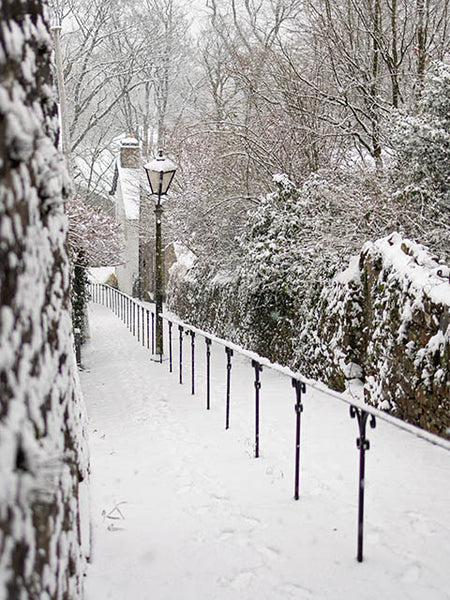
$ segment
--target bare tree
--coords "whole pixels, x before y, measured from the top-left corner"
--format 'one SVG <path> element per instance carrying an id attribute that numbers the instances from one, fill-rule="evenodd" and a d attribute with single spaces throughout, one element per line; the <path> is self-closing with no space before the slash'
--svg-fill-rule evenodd
<path id="1" fill-rule="evenodd" d="M 357 149 L 362 149 L 373 159 L 378 168 L 382 166 L 383 128 L 391 107 L 398 107 L 409 100 L 417 78 L 422 76 L 426 61 L 447 51 L 449 42 L 442 36 L 448 28 L 448 3 L 437 1 L 432 9 L 420 0 L 415 7 L 404 0 L 365 0 L 361 2 L 354 0 L 309 0 L 306 4 L 307 20 L 303 16 L 298 23 L 298 33 L 307 41 L 300 52 L 293 51 L 291 46 L 283 45 L 284 54 L 299 80 L 310 88 L 310 93 L 322 100 L 324 117 L 336 131 L 353 140 Z M 311 48 L 315 49 L 312 63 L 320 69 L 313 74 L 303 67 Z"/>

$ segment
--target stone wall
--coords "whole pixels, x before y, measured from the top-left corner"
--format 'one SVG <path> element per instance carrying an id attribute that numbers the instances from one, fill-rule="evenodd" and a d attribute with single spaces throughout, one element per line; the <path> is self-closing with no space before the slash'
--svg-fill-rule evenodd
<path id="1" fill-rule="evenodd" d="M 366 244 L 358 260 L 345 272 L 336 278 L 331 288 L 323 294 L 320 309 L 322 316 L 320 335 L 326 347 L 328 365 L 325 379 L 336 387 L 343 387 L 350 377 L 362 377 L 366 401 L 403 419 L 437 434 L 450 437 L 450 287 L 448 276 L 448 267 L 441 265 L 420 245 L 404 239 L 396 233 L 373 243 Z"/>
<path id="2" fill-rule="evenodd" d="M 82 576 L 85 562 L 81 540 L 85 524 L 80 521 L 80 506 L 87 465 L 86 449 L 83 431 L 84 414 L 78 384 L 73 348 L 68 300 L 69 272 L 65 243 L 66 225 L 62 202 L 65 184 L 65 174 L 60 155 L 56 149 L 58 125 L 54 90 L 50 78 L 51 40 L 39 0 L 2 0 L 2 19 L 0 26 L 0 390 L 0 599 L 73 599 L 82 597 Z"/>
<path id="3" fill-rule="evenodd" d="M 393 234 L 374 243 L 368 243 L 345 271 L 340 273 L 317 294 L 318 301 L 309 302 L 302 315 L 294 315 L 289 330 L 298 332 L 296 337 L 285 334 L 276 321 L 266 318 L 265 330 L 258 319 L 258 307 L 246 286 L 242 284 L 239 274 L 231 278 L 215 276 L 197 269 L 174 271 L 169 288 L 171 309 L 189 322 L 300 371 L 307 376 L 322 380 L 333 389 L 343 392 L 351 379 L 359 379 L 363 382 L 366 401 L 401 418 L 437 434 L 450 437 L 450 356 L 449 329 L 450 284 L 447 277 L 448 267 L 440 264 L 421 246 Z M 269 351 L 264 351 L 261 337 Z"/>

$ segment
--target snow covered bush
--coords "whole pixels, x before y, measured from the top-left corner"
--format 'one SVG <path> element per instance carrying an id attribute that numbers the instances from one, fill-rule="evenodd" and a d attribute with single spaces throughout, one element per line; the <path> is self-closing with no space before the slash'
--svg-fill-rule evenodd
<path id="1" fill-rule="evenodd" d="M 339 271 L 343 259 L 327 249 L 327 260 L 322 256 L 326 241 L 318 234 L 316 252 L 307 252 L 299 243 L 300 230 L 308 239 L 308 203 L 301 200 L 301 193 L 289 182 L 283 180 L 279 191 L 267 197 L 252 221 L 248 245 L 242 248 L 241 262 L 233 275 L 214 273 L 211 267 L 197 264 L 181 278 L 172 278 L 170 290 L 171 307 L 186 320 L 217 335 L 230 339 L 275 361 L 287 364 L 308 376 L 322 380 L 334 389 L 343 391 L 351 379 L 362 379 L 367 402 L 436 433 L 445 435 L 450 424 L 450 339 L 450 286 L 445 276 L 449 269 L 433 258 L 425 248 L 396 234 L 365 244 L 360 255 L 353 258 L 348 269 Z"/>
<path id="2" fill-rule="evenodd" d="M 333 236 L 333 224 L 343 217 L 337 198 L 323 192 L 329 184 L 317 176 L 310 177 L 301 188 L 297 187 L 284 175 L 276 175 L 277 190 L 264 198 L 256 210 L 249 212 L 247 231 L 241 242 L 241 257 L 239 295 L 239 303 L 242 313 L 241 323 L 246 334 L 243 341 L 261 354 L 286 365 L 292 362 L 295 341 L 299 332 L 310 319 L 322 285 L 335 271 L 340 260 L 334 247 L 327 253 L 323 254 L 323 247 Z"/>
<path id="3" fill-rule="evenodd" d="M 419 194 L 427 200 L 438 200 L 450 210 L 450 65 L 436 60 L 430 66 L 425 78 L 421 95 L 415 112 L 411 114 L 400 113 L 397 117 L 393 135 L 394 146 L 396 153 L 398 175 L 405 185 L 405 192 L 411 194 Z"/>
<path id="4" fill-rule="evenodd" d="M 317 317 L 315 310 L 321 290 L 350 256 L 358 252 L 366 238 L 379 234 L 384 222 L 378 218 L 378 213 L 385 210 L 384 205 L 376 203 L 370 195 L 371 182 L 357 186 L 352 184 L 349 172 L 338 172 L 330 174 L 312 174 L 299 187 L 282 174 L 274 176 L 275 191 L 262 198 L 256 208 L 248 212 L 246 229 L 239 239 L 238 253 L 231 262 L 232 268 L 218 272 L 215 264 L 202 259 L 190 270 L 183 283 L 172 281 L 168 296 L 172 307 L 187 319 L 199 318 L 222 335 L 228 330 L 233 339 L 276 361 L 297 366 L 306 372 L 317 367 L 316 345 Z M 217 319 L 217 310 L 221 315 L 221 320 Z"/>
<path id="5" fill-rule="evenodd" d="M 218 273 L 209 265 L 196 262 L 187 271 L 176 268 L 171 269 L 169 282 L 167 290 L 167 300 L 169 308 L 187 321 L 218 336 L 236 340 L 240 339 L 241 329 L 233 324 L 239 322 L 239 310 L 237 305 L 238 279 L 236 275 L 230 275 L 224 272 Z"/>
<path id="6" fill-rule="evenodd" d="M 89 267 L 95 267 L 116 265 L 122 263 L 121 254 L 123 244 L 121 226 L 115 221 L 113 217 L 100 207 L 95 208 L 89 205 L 80 194 L 72 194 L 65 204 L 65 211 L 68 218 L 68 245 L 71 268 L 72 285 L 71 290 L 72 316 L 73 328 L 79 331 L 81 343 L 85 341 L 87 333 L 86 329 L 87 317 L 86 309 L 89 296 L 87 287 L 88 277 L 87 271 Z"/>
<path id="7" fill-rule="evenodd" d="M 80 505 L 83 500 L 87 463 L 83 424 L 83 411 L 76 371 L 69 310 L 69 271 L 66 247 L 66 223 L 62 203 L 66 180 L 61 158 L 56 148 L 58 124 L 54 94 L 50 79 L 51 41 L 41 3 L 22 0 L 3 0 L 0 33 L 0 300 L 0 378 L 1 396 L 0 421 L 0 597 L 15 600 L 31 598 L 73 599 L 82 597 L 82 577 L 85 559 L 82 551 Z"/>
<path id="8" fill-rule="evenodd" d="M 276 175 L 275 180 L 276 190 L 262 199 L 257 208 L 248 213 L 246 230 L 239 243 L 239 254 L 230 270 L 217 272 L 214 265 L 198 261 L 183 279 L 172 278 L 168 292 L 169 302 L 172 308 L 185 318 L 248 347 L 273 360 L 287 364 L 297 363 L 305 366 L 316 324 L 314 310 L 322 288 L 331 278 L 348 254 L 355 252 L 361 230 L 348 227 L 345 235 L 340 234 L 342 225 L 357 206 L 367 207 L 358 196 L 347 193 L 347 204 L 342 202 L 343 190 L 339 183 L 330 181 L 318 175 L 310 176 L 300 188 L 283 175 Z M 301 362 L 294 350 L 300 330 L 305 338 L 303 346 L 304 355 Z"/>
<path id="9" fill-rule="evenodd" d="M 89 298 L 88 283 L 89 283 L 88 270 L 88 264 L 85 256 L 83 252 L 78 252 L 76 256 L 72 256 L 71 273 L 72 271 L 71 286 L 72 325 L 75 334 L 80 334 L 80 342 L 84 342 L 86 337 L 87 321 L 87 315 L 86 311 Z"/>
<path id="10" fill-rule="evenodd" d="M 100 207 L 95 208 L 89 205 L 79 193 L 70 197 L 65 204 L 66 214 L 69 220 L 68 243 L 70 254 L 76 260 L 78 253 L 82 252 L 88 267 L 115 266 L 122 261 L 121 254 L 123 250 L 123 235 L 121 226 L 116 221 L 113 216 Z"/>
<path id="11" fill-rule="evenodd" d="M 180 277 L 172 277 L 169 288 L 169 306 L 187 321 L 244 346 L 276 362 L 288 365 L 308 376 L 323 380 L 334 389 L 344 390 L 349 379 L 364 379 L 368 400 L 432 431 L 445 432 L 448 415 L 448 358 L 447 329 L 438 332 L 436 318 L 448 324 L 448 308 L 423 300 L 424 310 L 416 313 L 408 331 L 406 355 L 398 331 L 407 324 L 398 320 L 422 293 L 428 298 L 426 289 L 418 288 L 415 300 L 408 296 L 413 288 L 406 283 L 416 264 L 425 269 L 423 277 L 429 285 L 445 286 L 445 280 L 436 275 L 441 266 L 421 246 L 394 233 L 388 238 L 379 236 L 402 222 L 404 214 L 395 203 L 380 201 L 379 194 L 370 195 L 370 177 L 358 187 L 350 184 L 355 180 L 343 171 L 333 177 L 313 174 L 298 187 L 284 175 L 275 176 L 277 189 L 261 200 L 257 208 L 249 212 L 245 233 L 240 239 L 240 251 L 232 270 L 218 272 L 213 265 L 200 260 Z M 389 269 L 383 268 L 380 282 L 372 264 L 382 264 L 391 246 L 409 265 L 406 271 L 394 261 Z M 363 246 L 363 253 L 344 270 L 351 256 L 361 251 Z M 419 327 L 420 319 L 426 319 L 428 330 Z M 380 240 L 372 244 L 365 241 L 372 238 Z M 382 277 L 390 278 L 388 286 Z M 416 326 L 420 334 L 414 338 Z M 428 348 L 436 348 L 434 355 Z"/>
<path id="12" fill-rule="evenodd" d="M 349 267 L 336 275 L 333 281 L 329 281 L 326 286 L 322 289 L 319 300 L 315 308 L 316 335 L 306 340 L 311 347 L 306 362 L 303 358 L 304 352 L 301 345 L 304 339 L 299 340 L 296 352 L 300 355 L 299 368 L 312 376 L 322 380 L 335 390 L 342 391 L 346 389 L 348 380 L 362 378 L 361 361 L 362 326 L 363 314 L 361 298 L 361 286 L 358 263 L 359 257 L 354 257 L 351 261 Z"/>

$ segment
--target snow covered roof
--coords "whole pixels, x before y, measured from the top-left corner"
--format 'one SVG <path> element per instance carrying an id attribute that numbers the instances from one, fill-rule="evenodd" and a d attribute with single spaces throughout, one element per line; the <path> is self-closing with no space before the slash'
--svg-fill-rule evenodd
<path id="1" fill-rule="evenodd" d="M 136 138 L 132 137 L 128 137 L 128 138 L 121 139 L 120 142 L 122 146 L 139 146 L 139 142 Z"/>

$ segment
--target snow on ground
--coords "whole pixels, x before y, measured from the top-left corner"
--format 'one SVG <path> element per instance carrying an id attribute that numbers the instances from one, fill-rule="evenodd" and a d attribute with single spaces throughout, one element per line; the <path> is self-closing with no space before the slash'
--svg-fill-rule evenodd
<path id="1" fill-rule="evenodd" d="M 356 532 L 358 453 L 356 448 L 357 424 L 349 417 L 348 406 L 315 390 L 307 390 L 302 418 L 301 498 L 297 503 L 293 498 L 295 426 L 294 393 L 290 379 L 267 368 L 262 372 L 260 458 L 253 459 L 254 407 L 253 371 L 247 359 L 233 356 L 230 430 L 225 430 L 226 357 L 223 346 L 213 345 L 211 411 L 205 409 L 204 363 L 205 341 L 196 336 L 196 395 L 191 395 L 189 337 L 184 341 L 184 384 L 179 386 L 178 355 L 174 348 L 174 373 L 168 373 L 168 364 L 158 365 L 108 308 L 90 304 L 91 339 L 85 350 L 81 378 L 89 419 L 91 466 L 92 553 L 86 581 L 86 600 L 269 600 L 409 599 L 443 600 L 450 598 L 450 453 L 380 420 L 374 430 L 367 428 L 371 446 L 366 456 L 366 506 L 364 563 L 356 562 Z"/>

